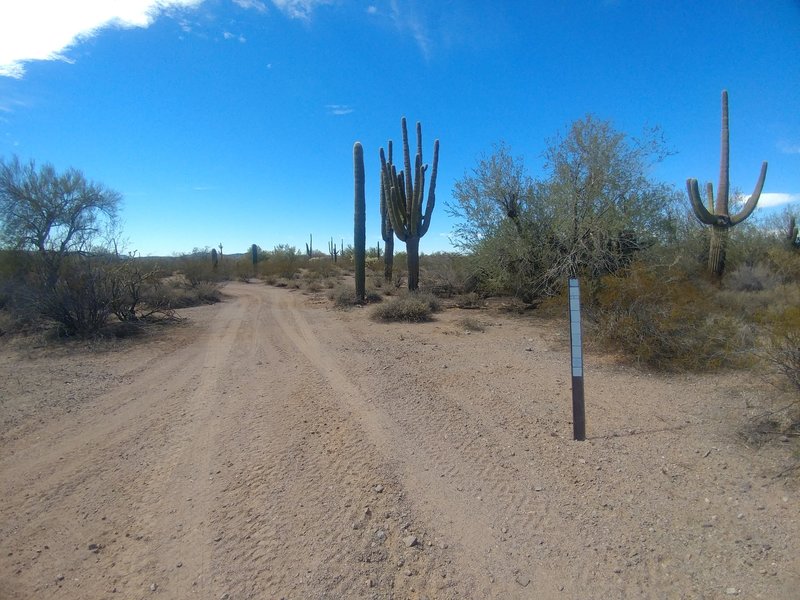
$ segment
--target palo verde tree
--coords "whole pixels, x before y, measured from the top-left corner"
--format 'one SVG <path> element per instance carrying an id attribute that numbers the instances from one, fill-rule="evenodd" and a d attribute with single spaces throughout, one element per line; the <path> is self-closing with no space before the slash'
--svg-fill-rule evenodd
<path id="1" fill-rule="evenodd" d="M 401 121 L 404 169 L 398 172 L 393 164 L 386 159 L 383 148 L 380 149 L 382 175 L 381 182 L 383 186 L 391 224 L 397 237 L 406 244 L 408 271 L 408 289 L 412 291 L 419 289 L 419 241 L 428 231 L 435 202 L 435 189 L 438 166 L 439 140 L 434 140 L 433 161 L 427 202 L 423 213 L 425 177 L 428 165 L 423 163 L 421 123 L 416 123 L 417 147 L 413 174 L 411 167 L 406 119 L 402 117 Z"/>
<path id="2" fill-rule="evenodd" d="M 728 97 L 727 90 L 722 91 L 722 101 L 721 152 L 719 182 L 716 199 L 714 199 L 713 186 L 709 181 L 706 187 L 708 207 L 706 207 L 700 194 L 697 180 L 692 178 L 687 179 L 687 189 L 693 211 L 700 222 L 711 227 L 711 235 L 708 264 L 709 271 L 716 276 L 721 276 L 725 268 L 726 249 L 729 230 L 749 217 L 756 208 L 765 180 L 767 169 L 767 161 L 762 163 L 761 171 L 753 193 L 738 213 L 731 216 L 729 206 L 729 138 Z"/>
<path id="3" fill-rule="evenodd" d="M 49 162 L 37 168 L 34 161 L 23 163 L 16 156 L 8 160 L 0 159 L 0 242 L 8 248 L 36 252 L 44 284 L 49 287 L 55 286 L 63 261 L 67 256 L 86 253 L 96 244 L 104 232 L 115 226 L 121 195 L 105 186 L 88 180 L 80 170 L 70 168 L 60 174 Z"/>
<path id="4" fill-rule="evenodd" d="M 668 154 L 657 130 L 648 131 L 640 140 L 613 129 L 611 123 L 588 116 L 571 124 L 564 135 L 551 139 L 544 153 L 546 178 L 535 182 L 526 175 L 522 159 L 513 157 L 502 144 L 492 156 L 482 158 L 474 171 L 455 184 L 451 212 L 462 220 L 456 230 L 456 244 L 475 252 L 478 279 L 492 292 L 513 293 L 528 301 L 557 292 L 569 276 L 580 274 L 596 277 L 627 264 L 636 253 L 668 235 L 676 198 L 674 190 L 649 178 L 649 168 Z"/>

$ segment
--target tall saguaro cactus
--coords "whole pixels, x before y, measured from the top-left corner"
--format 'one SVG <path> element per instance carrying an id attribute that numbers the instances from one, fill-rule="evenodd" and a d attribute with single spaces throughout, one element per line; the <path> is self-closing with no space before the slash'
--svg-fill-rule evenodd
<path id="1" fill-rule="evenodd" d="M 761 171 L 753 193 L 739 212 L 731 216 L 729 209 L 729 137 L 728 114 L 728 91 L 722 90 L 722 120 L 720 174 L 716 200 L 713 193 L 713 185 L 709 182 L 706 189 L 708 205 L 707 209 L 700 194 L 697 180 L 692 178 L 687 179 L 687 188 L 693 211 L 701 223 L 711 226 L 711 237 L 708 263 L 710 272 L 719 277 L 724 273 L 728 230 L 749 217 L 756 208 L 765 180 L 767 169 L 767 161 L 762 163 Z"/>
<path id="2" fill-rule="evenodd" d="M 353 150 L 354 172 L 354 249 L 355 283 L 356 300 L 362 304 L 365 299 L 366 255 L 366 236 L 365 227 L 366 223 L 365 212 L 365 175 L 363 149 L 360 142 L 355 142 Z"/>
<path id="3" fill-rule="evenodd" d="M 385 175 L 385 171 L 382 167 L 380 177 L 380 203 L 381 225 L 381 232 L 382 238 L 385 244 L 384 263 L 384 278 L 387 283 L 392 282 L 393 270 L 394 242 L 394 232 L 390 219 L 386 196 L 386 187 L 384 181 Z M 392 142 L 388 141 L 388 164 L 392 164 Z"/>
<path id="4" fill-rule="evenodd" d="M 390 158 L 386 159 L 383 148 L 380 151 L 382 175 L 381 180 L 390 222 L 398 239 L 406 243 L 408 266 L 408 288 L 412 291 L 418 289 L 419 279 L 419 240 L 427 233 L 435 203 L 435 188 L 438 164 L 439 140 L 435 140 L 432 169 L 427 201 L 423 212 L 425 173 L 429 165 L 422 163 L 422 136 L 420 123 L 416 123 L 417 143 L 414 172 L 412 177 L 406 119 L 401 118 L 404 170 L 398 173 Z"/>

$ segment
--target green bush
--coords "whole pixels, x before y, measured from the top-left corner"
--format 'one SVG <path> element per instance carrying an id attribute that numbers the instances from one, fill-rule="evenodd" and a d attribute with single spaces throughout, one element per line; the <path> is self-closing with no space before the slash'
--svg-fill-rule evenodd
<path id="1" fill-rule="evenodd" d="M 591 321 L 591 334 L 597 342 L 631 357 L 636 362 L 656 369 L 670 371 L 705 371 L 743 363 L 753 343 L 751 327 L 738 316 L 719 311 L 714 299 L 715 289 L 703 281 L 690 279 L 685 273 L 635 264 L 626 275 L 607 276 L 601 279 L 593 303 L 590 299 L 587 312 Z"/>
<path id="2" fill-rule="evenodd" d="M 376 307 L 371 315 L 373 319 L 386 322 L 420 322 L 431 321 L 433 313 L 442 310 L 438 299 L 430 293 L 418 292 L 404 294 L 395 298 Z"/>

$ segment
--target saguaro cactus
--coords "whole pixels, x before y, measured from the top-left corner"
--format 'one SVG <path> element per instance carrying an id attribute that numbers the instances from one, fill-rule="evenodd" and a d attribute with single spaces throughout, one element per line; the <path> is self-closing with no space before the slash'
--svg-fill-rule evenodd
<path id="1" fill-rule="evenodd" d="M 356 301 L 363 303 L 365 299 L 366 257 L 366 236 L 365 227 L 366 223 L 365 212 L 365 175 L 363 149 L 360 142 L 356 142 L 353 149 L 354 171 L 354 249 L 355 285 Z"/>
<path id="2" fill-rule="evenodd" d="M 709 269 L 715 276 L 720 276 L 724 273 L 726 248 L 729 229 L 747 219 L 756 208 L 765 180 L 767 169 L 767 161 L 762 163 L 761 171 L 753 193 L 739 212 L 730 216 L 729 207 L 729 137 L 728 114 L 728 91 L 722 90 L 722 121 L 720 175 L 716 199 L 714 201 L 713 186 L 709 181 L 706 189 L 709 208 L 706 207 L 700 194 L 697 180 L 692 178 L 687 179 L 687 188 L 691 204 L 695 214 L 702 223 L 711 226 L 711 237 L 708 263 Z"/>
<path id="3" fill-rule="evenodd" d="M 331 238 L 329 242 L 329 253 L 335 263 L 337 262 L 338 250 L 336 245 L 333 240 L 333 238 Z"/>
<path id="4" fill-rule="evenodd" d="M 417 142 L 417 152 L 415 158 L 415 170 L 412 178 L 406 119 L 401 118 L 403 149 L 404 170 L 398 173 L 391 159 L 391 149 L 388 162 L 382 148 L 380 148 L 382 193 L 392 227 L 399 240 L 406 243 L 408 266 L 408 288 L 412 291 L 418 289 L 419 279 L 419 240 L 427 233 L 435 203 L 435 188 L 438 164 L 439 140 L 435 140 L 433 162 L 427 201 L 424 214 L 422 209 L 424 196 L 425 173 L 428 167 L 422 163 L 422 144 L 421 123 L 416 124 Z"/>
<path id="5" fill-rule="evenodd" d="M 386 186 L 384 181 L 385 175 L 385 171 L 382 167 L 380 177 L 380 203 L 381 225 L 381 232 L 382 238 L 385 244 L 384 263 L 384 278 L 387 283 L 392 281 L 393 269 L 394 241 L 394 231 L 392 227 L 386 196 Z M 392 164 L 392 142 L 388 141 L 388 164 Z"/>
<path id="6" fill-rule="evenodd" d="M 212 248 L 211 253 L 212 268 L 216 270 L 218 266 L 218 254 L 215 248 Z"/>
<path id="7" fill-rule="evenodd" d="M 254 273 L 255 273 L 256 266 L 258 261 L 258 247 L 256 244 L 252 244 L 251 249 L 251 254 L 252 262 Z"/>
<path id="8" fill-rule="evenodd" d="M 787 232 L 787 238 L 789 242 L 790 247 L 795 248 L 800 248 L 800 230 L 798 230 L 796 219 L 793 215 L 788 217 Z"/>

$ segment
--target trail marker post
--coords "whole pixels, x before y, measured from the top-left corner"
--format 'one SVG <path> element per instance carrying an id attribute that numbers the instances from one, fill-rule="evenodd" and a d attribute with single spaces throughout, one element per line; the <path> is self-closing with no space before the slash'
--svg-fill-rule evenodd
<path id="1" fill-rule="evenodd" d="M 574 439 L 580 441 L 585 440 L 585 412 L 582 341 L 580 304 L 580 290 L 578 278 L 569 278 L 569 304 L 570 326 L 571 354 L 573 422 Z"/>

